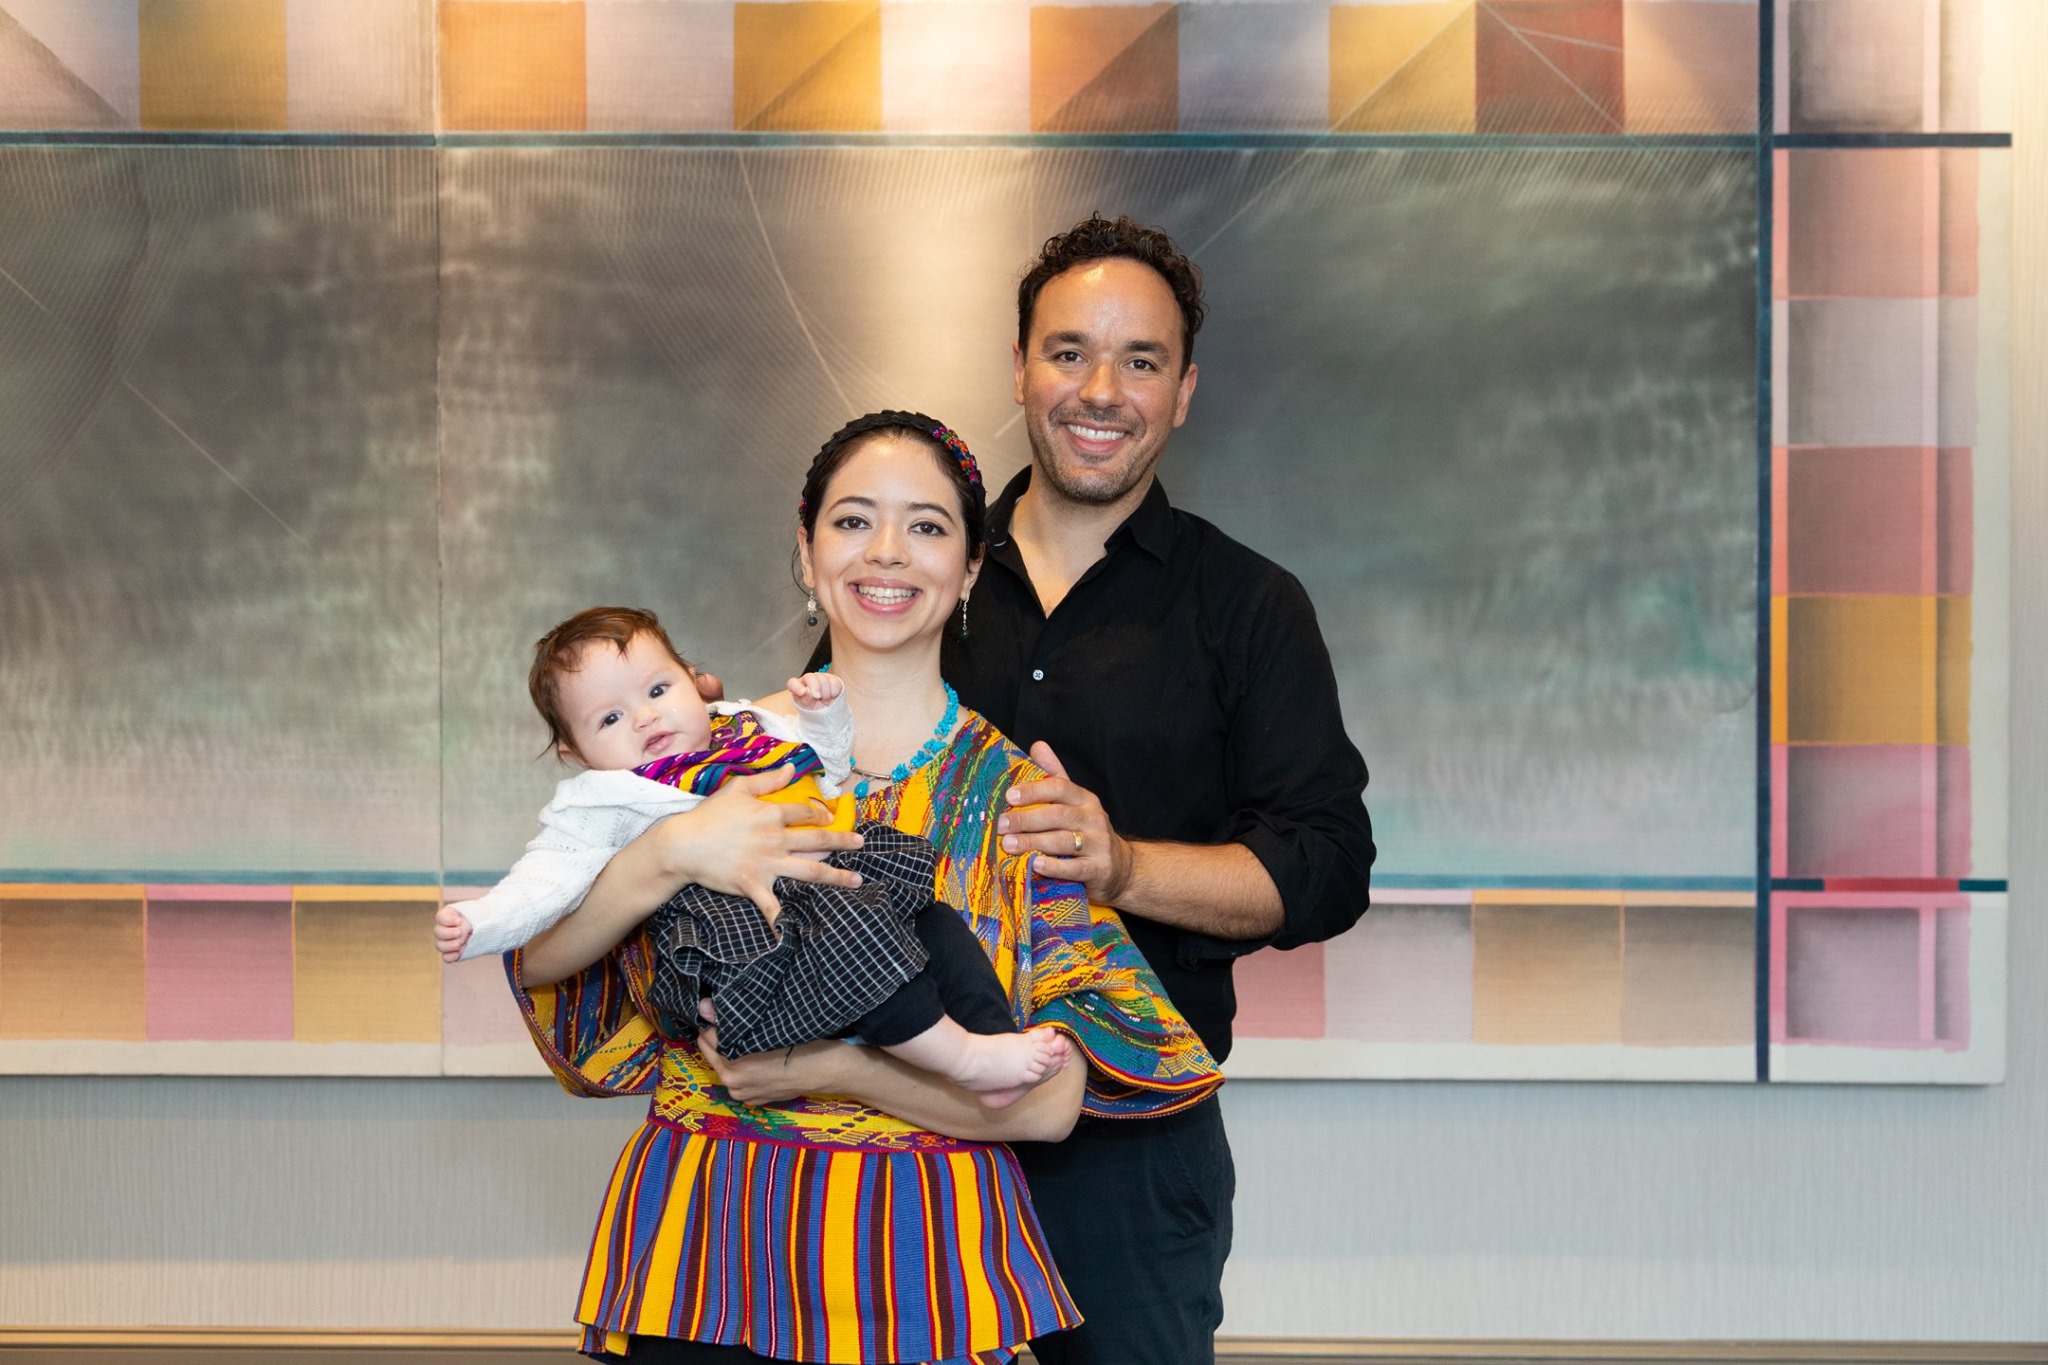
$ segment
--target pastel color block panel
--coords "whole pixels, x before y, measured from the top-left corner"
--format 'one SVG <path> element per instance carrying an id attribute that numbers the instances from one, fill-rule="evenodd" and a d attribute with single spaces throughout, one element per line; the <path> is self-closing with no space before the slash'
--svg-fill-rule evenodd
<path id="1" fill-rule="evenodd" d="M 1174 130 L 1179 118 L 1179 7 L 1168 4 L 1115 6 L 1038 6 L 1031 10 L 1031 129 L 1036 132 L 1150 132 Z"/>
<path id="2" fill-rule="evenodd" d="M 1631 1046 L 1703 1046 L 1752 1042 L 1755 1034 L 1756 916 L 1754 905 L 1659 905 L 1648 899 L 1639 904 L 1632 895 L 1624 909 L 1623 993 L 1621 1019 L 1621 1040 Z"/>
<path id="3" fill-rule="evenodd" d="M 1785 809 L 1777 875 L 1797 877 L 1962 877 L 1971 876 L 1969 750 L 1960 746 L 1897 746 L 1805 745 L 1781 751 L 1782 776 L 1778 799 Z"/>
<path id="4" fill-rule="evenodd" d="M 1325 1035 L 1382 1042 L 1471 1042 L 1473 1034 L 1473 935 L 1470 903 L 1410 904 L 1378 902 L 1351 931 L 1325 945 Z"/>
<path id="5" fill-rule="evenodd" d="M 1998 102 L 1988 65 L 1982 0 L 1791 0 L 1779 43 L 1787 50 L 1783 69 L 1791 89 L 1780 94 L 1780 108 L 1789 107 L 1788 129 L 1793 132 L 1875 133 L 1966 132 L 1982 129 L 1989 105 Z"/>
<path id="6" fill-rule="evenodd" d="M 1330 70 L 1328 10 L 1307 4 L 1206 3 L 1182 6 L 1179 12 L 1179 127 L 1191 130 L 1321 130 L 1328 126 Z"/>
<path id="7" fill-rule="evenodd" d="M 439 56 L 441 127 L 453 131 L 531 130 L 536 131 L 581 131 L 587 126 L 585 5 L 577 2 L 537 3 L 524 0 L 443 0 L 439 7 Z"/>
<path id="8" fill-rule="evenodd" d="M 1916 297 L 1973 295 L 1977 289 L 1979 153 L 1973 149 L 1794 149 L 1784 154 L 1784 198 L 1789 227 L 1789 254 L 1784 292 L 1797 297 Z"/>
<path id="9" fill-rule="evenodd" d="M 853 0 L 794 0 L 790 3 L 759 3 L 743 0 L 734 7 L 733 128 L 750 131 L 879 131 L 882 126 L 882 10 L 880 4 Z"/>
<path id="10" fill-rule="evenodd" d="M 910 0 L 906 3 L 884 3 L 882 14 L 882 127 L 891 132 L 1026 132 L 1030 126 L 1030 64 L 1031 8 L 1027 0 L 995 0 L 967 6 L 939 0 Z"/>
<path id="11" fill-rule="evenodd" d="M 1477 7 L 1462 0 L 1447 3 L 1334 5 L 1329 10 L 1329 127 L 1337 132 L 1473 132 L 1476 127 L 1477 83 L 1476 55 Z"/>
<path id="12" fill-rule="evenodd" d="M 1555 902 L 1536 893 L 1477 893 L 1473 907 L 1474 979 L 1473 1037 L 1476 1042 L 1498 1044 L 1566 1044 L 1622 1042 L 1622 917 L 1618 894 L 1603 904 L 1599 893 L 1560 893 L 1573 899 Z"/>
<path id="13" fill-rule="evenodd" d="M 1859 593 L 1863 594 L 1968 593 L 1971 584 L 1974 539 L 1970 451 L 1961 449 L 1819 447 L 1785 451 L 1778 489 L 1786 505 L 1781 566 L 1784 586 L 1793 593 Z"/>
<path id="14" fill-rule="evenodd" d="M 0 886 L 0 1039 L 94 1039 L 139 1040 L 146 1035 L 144 899 L 141 886 L 64 887 Z"/>
<path id="15" fill-rule="evenodd" d="M 389 133 L 433 130 L 432 0 L 287 0 L 287 123 L 292 129 Z"/>
<path id="16" fill-rule="evenodd" d="M 591 131 L 672 131 L 727 130 L 733 125 L 733 4 L 683 0 L 614 0 L 585 6 L 586 120 Z"/>
<path id="17" fill-rule="evenodd" d="M 1283 952 L 1270 949 L 1239 959 L 1232 970 L 1239 999 L 1233 1032 L 1240 1037 L 1316 1038 L 1324 1034 L 1325 944 L 1312 944 Z"/>
<path id="18" fill-rule="evenodd" d="M 141 126 L 146 129 L 215 130 L 278 130 L 288 126 L 286 0 L 141 0 L 139 11 L 141 97 Z"/>
<path id="19" fill-rule="evenodd" d="M 1966 742 L 1969 656 L 1969 599 L 1878 596 L 1793 598 L 1786 604 L 1789 683 L 1786 705 L 1788 741 L 1845 744 L 1925 744 Z"/>
<path id="20" fill-rule="evenodd" d="M 431 947 L 431 924 L 438 902 L 415 891 L 380 893 L 362 888 L 301 888 L 295 898 L 296 968 L 294 1006 L 294 1037 L 301 1042 L 439 1042 L 441 1026 L 441 962 Z"/>
<path id="21" fill-rule="evenodd" d="M 137 0 L 8 0 L 0 6 L 0 126 L 15 129 L 134 128 L 140 118 L 140 38 Z"/>
<path id="22" fill-rule="evenodd" d="M 1959 895 L 1935 893 L 1815 893 L 1778 896 L 1774 914 L 1774 933 L 1782 947 L 1773 984 L 1773 1027 L 1775 1040 L 1882 1048 L 1959 1049 L 1969 1046 L 1969 902 Z"/>
<path id="23" fill-rule="evenodd" d="M 230 899 L 207 887 L 208 898 L 151 890 L 147 927 L 148 1031 L 149 1039 L 288 1040 L 293 1036 L 293 946 L 290 889 L 265 887 L 262 899 L 245 896 Z"/>
<path id="24" fill-rule="evenodd" d="M 1911 445 L 1974 446 L 1977 422 L 1976 311 L 1973 298 L 1899 299 L 1837 298 L 1781 303 L 1786 345 L 1784 444 L 1887 446 Z"/>
<path id="25" fill-rule="evenodd" d="M 502 959 L 492 956 L 447 965 L 443 970 L 441 1040 L 448 1045 L 467 1046 L 524 1042 L 529 1036 L 519 1007 L 509 988 Z"/>
<path id="26" fill-rule="evenodd" d="M 1486 133 L 1615 133 L 1626 128 L 1622 0 L 1496 0 L 1479 8 L 1476 34 L 1477 130 Z"/>
<path id="27" fill-rule="evenodd" d="M 1624 0 L 1624 101 L 1628 131 L 1647 134 L 1755 131 L 1757 116 L 1758 9 L 1755 4 L 1710 0 Z"/>

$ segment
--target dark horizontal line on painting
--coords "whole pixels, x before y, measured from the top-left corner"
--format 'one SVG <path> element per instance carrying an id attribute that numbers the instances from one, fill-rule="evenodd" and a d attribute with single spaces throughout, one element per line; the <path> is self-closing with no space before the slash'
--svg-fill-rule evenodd
<path id="1" fill-rule="evenodd" d="M 1750 134 L 1652 134 L 1277 133 L 1229 132 L 963 134 L 827 132 L 663 132 L 629 133 L 467 132 L 432 134 L 365 134 L 274 131 L 252 132 L 63 130 L 0 132 L 0 146 L 172 146 L 406 148 L 656 148 L 761 150 L 832 148 L 915 149 L 1288 150 L 1302 151 L 1407 150 L 1756 150 L 1758 139 Z"/>
<path id="2" fill-rule="evenodd" d="M 1933 149 L 2011 148 L 2013 135 L 2008 132 L 1981 132 L 1977 133 L 1805 133 L 1775 134 L 1772 138 L 1772 147 L 1780 149 L 1837 149 L 1912 148 Z"/>
<path id="3" fill-rule="evenodd" d="M 1753 877 L 1613 876 L 1394 874 L 1375 874 L 1373 878 L 1374 889 L 1429 889 L 1600 890 L 1689 891 L 1710 892 L 1754 892 L 1757 883 Z"/>
<path id="4" fill-rule="evenodd" d="M 1933 893 L 1947 892 L 2001 894 L 2008 892 L 2010 883 L 2004 879 L 1981 879 L 1882 877 L 1774 878 L 1769 885 L 1774 892 L 1816 893 L 1827 892 L 1900 892 Z"/>
<path id="5" fill-rule="evenodd" d="M 68 130 L 60 131 L 0 131 L 0 146 L 152 147 L 161 146 L 391 148 L 431 149 L 437 143 L 433 134 L 373 134 L 270 131 L 256 132 Z"/>
<path id="6" fill-rule="evenodd" d="M 403 886 L 438 886 L 442 875 L 432 871 L 397 872 L 385 871 L 204 871 L 145 869 L 0 869 L 0 884 L 93 885 L 118 884 L 260 886 L 284 885 Z"/>

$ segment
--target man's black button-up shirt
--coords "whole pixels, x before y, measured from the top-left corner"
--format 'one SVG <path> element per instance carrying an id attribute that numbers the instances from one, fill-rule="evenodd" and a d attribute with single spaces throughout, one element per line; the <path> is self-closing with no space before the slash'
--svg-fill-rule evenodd
<path id="1" fill-rule="evenodd" d="M 1332 665 L 1307 595 L 1295 577 L 1195 516 L 1172 508 L 1157 481 L 1136 511 L 1107 541 L 1104 555 L 1047 616 L 1010 535 L 1011 514 L 1032 475 L 1027 467 L 990 508 L 988 561 L 970 600 L 968 638 L 947 633 L 941 667 L 962 698 L 1021 747 L 1048 741 L 1071 778 L 1100 798 L 1114 827 L 1127 838 L 1246 845 L 1280 890 L 1285 924 L 1271 940 L 1224 941 L 1125 914 L 1128 928 L 1175 1002 L 1219 1060 L 1229 1051 L 1235 1007 L 1231 961 L 1269 942 L 1284 948 L 1326 939 L 1350 927 L 1367 907 L 1375 849 L 1363 800 L 1367 767 L 1343 728 Z"/>

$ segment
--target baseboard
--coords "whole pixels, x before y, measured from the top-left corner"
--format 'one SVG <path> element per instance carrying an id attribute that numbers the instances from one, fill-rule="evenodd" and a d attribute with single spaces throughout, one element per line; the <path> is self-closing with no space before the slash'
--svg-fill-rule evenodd
<path id="1" fill-rule="evenodd" d="M 163 1328 L 151 1329 L 0 1328 L 0 1365 L 193 1365 L 216 1360 L 232 1365 L 475 1365 L 502 1361 L 514 1365 L 572 1361 L 575 1337 L 565 1332 L 524 1332 Z M 1217 1359 L 1230 1365 L 1291 1365 L 1305 1361 L 1375 1365 L 1732 1365 L 2048 1365 L 2048 1343 L 1976 1343 L 1418 1340 L 1280 1338 L 1220 1338 Z"/>

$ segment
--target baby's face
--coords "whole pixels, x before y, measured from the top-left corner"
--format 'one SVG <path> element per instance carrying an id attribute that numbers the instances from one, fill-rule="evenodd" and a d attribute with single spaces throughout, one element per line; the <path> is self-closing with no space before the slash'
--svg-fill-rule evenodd
<path id="1" fill-rule="evenodd" d="M 575 671 L 563 674 L 557 687 L 561 713 L 573 740 L 574 752 L 565 754 L 596 770 L 628 770 L 672 754 L 702 751 L 710 744 L 710 715 L 690 672 L 651 635 L 635 635 L 623 652 L 602 641 L 587 643 L 580 652 Z"/>

